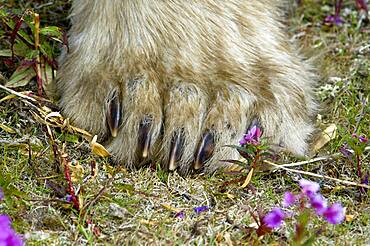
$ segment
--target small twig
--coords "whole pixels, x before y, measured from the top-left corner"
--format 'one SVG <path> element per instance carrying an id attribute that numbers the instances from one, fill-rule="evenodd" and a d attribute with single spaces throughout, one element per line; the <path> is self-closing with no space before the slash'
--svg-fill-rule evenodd
<path id="1" fill-rule="evenodd" d="M 338 158 L 343 154 L 340 153 L 333 153 L 335 154 L 324 156 L 318 157 L 305 161 L 295 162 L 286 164 L 282 164 L 278 166 L 280 167 L 292 167 L 304 165 L 313 163 L 321 161 L 329 160 L 333 159 Z M 370 150 L 370 146 L 366 146 L 368 147 L 365 147 L 364 152 Z M 348 150 L 349 152 L 354 153 L 354 151 L 352 150 Z"/>
<path id="2" fill-rule="evenodd" d="M 359 127 L 360 124 L 362 120 L 365 116 L 366 115 L 366 111 L 368 104 L 367 106 L 368 102 L 368 97 L 366 97 L 366 98 L 362 100 L 361 109 L 358 117 L 356 117 L 356 123 L 355 127 L 354 132 L 355 133 Z"/>
<path id="3" fill-rule="evenodd" d="M 362 168 L 362 164 L 361 159 L 359 154 L 356 155 L 357 169 L 357 173 L 358 177 L 362 178 L 362 170 L 361 172 Z"/>
<path id="4" fill-rule="evenodd" d="M 89 207 L 96 203 L 100 198 L 106 191 L 108 187 L 110 187 L 115 177 L 115 175 L 113 175 L 107 182 L 104 186 L 98 193 L 94 198 L 94 199 L 85 204 L 81 210 L 82 211 L 84 211 Z"/>
<path id="5" fill-rule="evenodd" d="M 322 161 L 334 159 L 340 157 L 341 154 L 340 153 L 336 153 L 332 155 L 330 155 L 317 157 L 306 161 L 302 161 L 296 162 L 286 164 L 278 165 L 281 167 L 293 167 L 300 166 L 317 162 Z"/>
<path id="6" fill-rule="evenodd" d="M 359 184 L 355 182 L 343 180 L 335 178 L 310 172 L 298 170 L 287 168 L 281 165 L 277 164 L 274 163 L 267 160 L 262 161 L 267 164 L 271 165 L 279 169 L 282 169 L 287 171 L 311 176 L 321 178 L 335 181 L 341 183 L 354 186 L 361 187 L 365 188 L 370 189 L 370 186 L 365 184 Z"/>
<path id="7" fill-rule="evenodd" d="M 71 178 L 71 176 L 68 161 L 68 155 L 66 154 L 62 154 L 61 157 L 64 168 L 64 172 L 68 185 L 68 191 L 70 195 L 75 209 L 79 211 L 80 211 L 80 207 L 79 202 L 76 196 Z"/>
<path id="8" fill-rule="evenodd" d="M 34 33 L 35 47 L 34 47 L 38 54 L 36 58 L 36 63 L 34 67 L 36 74 L 36 78 L 38 86 L 38 95 L 41 96 L 42 96 L 43 83 L 41 72 L 41 62 L 40 49 L 39 51 L 40 45 L 40 18 L 39 14 L 35 13 L 34 14 L 34 21 L 35 25 L 34 29 L 35 29 Z"/>
<path id="9" fill-rule="evenodd" d="M 225 188 L 231 185 L 232 184 L 236 184 L 241 183 L 244 179 L 245 181 L 245 176 L 242 176 L 242 177 L 235 179 L 229 180 L 222 183 L 219 188 L 220 192 L 223 192 Z"/>
<path id="10" fill-rule="evenodd" d="M 12 140 L 0 139 L 0 144 L 13 145 L 27 144 L 27 140 L 25 139 L 16 140 Z"/>
<path id="11" fill-rule="evenodd" d="M 32 149 L 31 144 L 29 138 L 27 142 L 28 146 L 28 165 L 31 166 L 32 166 Z"/>
<path id="12" fill-rule="evenodd" d="M 37 102 L 37 100 L 33 98 L 18 92 L 4 86 L 0 84 L 0 88 L 8 92 L 24 99 L 25 99 L 29 100 L 33 102 Z"/>
<path id="13" fill-rule="evenodd" d="M 339 17 L 342 6 L 343 0 L 337 0 L 335 4 L 335 16 L 338 17 Z"/>
<path id="14" fill-rule="evenodd" d="M 47 2 L 49 3 L 40 4 L 39 6 L 35 6 L 34 9 L 38 10 L 43 8 L 46 7 L 51 6 L 56 3 L 52 2 Z"/>

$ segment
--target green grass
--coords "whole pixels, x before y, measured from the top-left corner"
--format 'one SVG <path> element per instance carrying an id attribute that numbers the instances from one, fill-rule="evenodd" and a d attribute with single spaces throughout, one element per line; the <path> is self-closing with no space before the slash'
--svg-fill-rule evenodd
<path id="1" fill-rule="evenodd" d="M 340 201 L 346 208 L 346 213 L 355 217 L 337 226 L 329 225 L 318 237 L 316 245 L 364 245 L 370 243 L 370 212 L 369 191 L 361 193 L 359 188 L 325 179 L 320 179 L 281 170 L 259 172 L 254 175 L 250 186 L 244 189 L 235 184 L 226 187 L 226 191 L 221 192 L 220 187 L 226 181 L 236 177 L 220 173 L 210 176 L 195 176 L 184 178 L 174 173 L 166 173 L 155 165 L 132 172 L 111 165 L 108 159 L 99 158 L 92 154 L 88 142 L 81 137 L 57 128 L 51 128 L 55 136 L 55 146 L 83 169 L 83 174 L 74 180 L 74 187 L 79 192 L 80 204 L 89 205 L 79 212 L 72 208 L 71 204 L 63 201 L 68 186 L 63 171 L 53 152 L 53 147 L 44 124 L 37 121 L 31 113 L 31 109 L 18 98 L 0 102 L 0 123 L 9 127 L 14 131 L 0 129 L 0 185 L 5 193 L 5 200 L 0 203 L 0 214 L 7 214 L 13 219 L 13 225 L 17 232 L 26 236 L 28 245 L 72 245 L 88 244 L 115 245 L 122 244 L 139 245 L 143 244 L 178 245 L 186 244 L 209 245 L 227 244 L 231 242 L 236 245 L 258 240 L 256 234 L 248 232 L 247 226 L 254 222 L 249 211 L 268 210 L 280 203 L 283 193 L 287 190 L 298 191 L 297 181 L 303 177 L 319 182 L 324 196 L 331 202 Z M 348 14 L 345 18 L 347 25 L 340 27 L 322 27 L 322 19 L 333 12 L 333 8 L 324 1 L 305 1 L 303 6 L 290 12 L 289 26 L 291 35 L 297 37 L 307 53 L 315 56 L 315 65 L 320 76 L 317 94 L 321 107 L 317 121 L 317 128 L 323 130 L 332 122 L 339 128 L 337 136 L 316 154 L 327 155 L 337 153 L 344 142 L 350 142 L 352 132 L 369 136 L 370 117 L 369 98 L 369 71 L 370 67 L 368 38 L 369 26 L 364 23 L 359 24 L 359 17 L 352 1 L 346 4 Z M 1 4 L 18 14 L 29 8 L 41 14 L 41 26 L 54 25 L 68 29 L 66 18 L 70 1 L 6 1 Z M 357 174 L 356 161 L 340 156 L 336 158 L 301 166 L 295 169 L 360 183 L 360 179 Z M 259 243 L 286 245 L 293 229 L 285 226 L 262 239 Z M 370 173 L 369 152 L 355 147 L 362 162 L 362 173 Z M 9 48 L 9 34 L 0 29 L 0 50 Z M 0 78 L 4 77 L 3 85 L 13 71 L 0 62 Z M 212 209 L 198 215 L 194 213 L 193 207 L 208 205 Z M 25 87 L 19 87 L 16 91 L 33 90 L 36 94 L 37 88 L 35 80 Z M 186 215 L 184 219 L 175 218 L 175 211 L 163 204 L 185 211 Z M 92 176 L 91 165 L 96 162 L 99 170 L 96 177 Z M 313 219 L 312 228 L 323 224 L 322 219 Z M 0 89 L 0 100 L 10 93 Z M 284 157 L 284 162 L 296 161 L 291 157 Z M 77 169 L 72 169 L 72 173 L 77 174 Z"/>

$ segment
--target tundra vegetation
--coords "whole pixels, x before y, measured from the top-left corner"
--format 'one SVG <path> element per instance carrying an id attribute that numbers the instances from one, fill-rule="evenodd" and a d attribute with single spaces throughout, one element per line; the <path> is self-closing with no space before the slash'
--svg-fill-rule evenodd
<path id="1" fill-rule="evenodd" d="M 291 38 L 297 40 L 308 57 L 312 57 L 320 78 L 315 93 L 321 107 L 315 123 L 318 130 L 312 142 L 312 155 L 306 159 L 299 159 L 286 153 L 271 153 L 262 132 L 255 126 L 241 140 L 239 146 L 224 146 L 239 150 L 240 160 L 225 160 L 231 167 L 211 175 L 199 174 L 183 177 L 174 172 L 165 172 L 159 163 L 153 163 L 135 171 L 128 171 L 123 167 L 113 165 L 105 149 L 87 132 L 72 125 L 58 113 L 58 108 L 45 94 L 45 85 L 51 82 L 58 70 L 56 59 L 62 46 L 69 47 L 65 32 L 69 29 L 68 14 L 71 1 L 8 1 L 0 0 L 0 229 L 0 244 L 21 245 L 21 239 L 29 245 L 54 245 L 91 244 L 103 245 L 134 244 L 192 244 L 231 245 L 246 244 L 309 245 L 313 243 L 335 245 L 365 245 L 370 243 L 369 160 L 369 62 L 370 57 L 368 10 L 364 1 L 321 1 L 315 0 L 293 1 L 284 20 Z"/>

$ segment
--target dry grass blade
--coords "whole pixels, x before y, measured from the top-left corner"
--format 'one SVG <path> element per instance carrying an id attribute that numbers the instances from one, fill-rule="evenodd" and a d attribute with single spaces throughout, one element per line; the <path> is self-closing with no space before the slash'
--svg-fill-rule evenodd
<path id="1" fill-rule="evenodd" d="M 285 170 L 289 172 L 292 172 L 320 178 L 328 180 L 336 181 L 336 182 L 348 185 L 360 187 L 370 189 L 370 186 L 365 184 L 360 184 L 355 182 L 343 180 L 335 178 L 330 177 L 325 175 L 322 175 L 310 172 L 292 169 L 291 168 L 287 168 L 282 165 L 276 164 L 270 161 L 266 160 L 262 161 L 267 164 L 271 165 L 279 169 L 281 169 Z"/>
<path id="2" fill-rule="evenodd" d="M 321 134 L 319 138 L 317 139 L 312 147 L 312 151 L 315 152 L 319 151 L 322 148 L 332 140 L 336 138 L 337 136 L 337 128 L 336 124 L 330 124 Z"/>
<path id="3" fill-rule="evenodd" d="M 110 154 L 106 148 L 102 145 L 98 143 L 97 142 L 97 135 L 95 135 L 90 143 L 90 146 L 93 153 L 101 157 L 109 157 L 110 155 Z"/>
<path id="4" fill-rule="evenodd" d="M 254 172 L 254 168 L 251 168 L 251 169 L 248 174 L 242 186 L 240 187 L 242 188 L 246 188 L 250 182 L 252 178 Z"/>
<path id="5" fill-rule="evenodd" d="M 82 136 L 86 139 L 90 141 L 92 139 L 92 135 L 88 132 L 82 129 L 70 125 L 68 119 L 64 119 L 59 112 L 53 112 L 48 106 L 43 106 L 38 97 L 32 97 L 19 92 L 13 90 L 2 85 L 0 85 L 0 89 L 2 89 L 20 98 L 20 100 L 28 106 L 30 106 L 32 110 L 30 112 L 39 123 L 55 128 L 57 127 L 66 130 L 71 133 L 76 133 Z"/>
<path id="6" fill-rule="evenodd" d="M 33 102 L 37 102 L 37 100 L 31 97 L 15 91 L 0 84 L 0 88 L 8 92 L 21 98 L 29 100 Z"/>
<path id="7" fill-rule="evenodd" d="M 17 132 L 12 128 L 4 124 L 0 123 L 0 129 L 4 130 L 5 132 L 13 134 Z"/>
<path id="8" fill-rule="evenodd" d="M 343 155 L 340 153 L 335 153 L 331 155 L 317 157 L 306 161 L 295 162 L 286 164 L 282 164 L 278 166 L 280 167 L 292 167 L 304 165 L 313 163 L 326 160 L 335 159 L 340 157 Z M 366 146 L 368 147 L 365 147 L 364 151 L 368 151 L 370 150 L 370 146 Z M 349 152 L 354 153 L 354 151 L 352 150 L 348 150 Z"/>

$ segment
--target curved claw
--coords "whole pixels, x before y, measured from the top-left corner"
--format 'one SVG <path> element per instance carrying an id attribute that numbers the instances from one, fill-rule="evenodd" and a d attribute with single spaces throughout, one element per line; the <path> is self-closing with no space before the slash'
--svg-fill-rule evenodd
<path id="1" fill-rule="evenodd" d="M 198 146 L 195 158 L 194 167 L 195 170 L 197 170 L 203 167 L 204 163 L 211 157 L 214 151 L 215 145 L 214 141 L 214 137 L 212 133 L 210 132 L 206 132 L 203 136 L 203 137 Z"/>
<path id="2" fill-rule="evenodd" d="M 184 140 L 181 133 L 182 132 L 175 134 L 172 140 L 170 151 L 169 161 L 168 165 L 168 169 L 171 171 L 175 170 L 177 166 L 177 162 L 180 160 L 182 153 L 183 148 Z"/>
<path id="3" fill-rule="evenodd" d="M 151 142 L 151 134 L 150 134 L 152 122 L 147 120 L 141 123 L 139 129 L 139 138 L 138 145 L 139 157 L 143 159 L 147 159 L 149 157 Z"/>
<path id="4" fill-rule="evenodd" d="M 119 98 L 116 92 L 115 94 L 114 92 L 113 96 L 109 102 L 107 116 L 107 121 L 112 137 L 116 137 L 118 132 L 119 124 L 120 126 L 121 116 L 121 108 Z"/>

